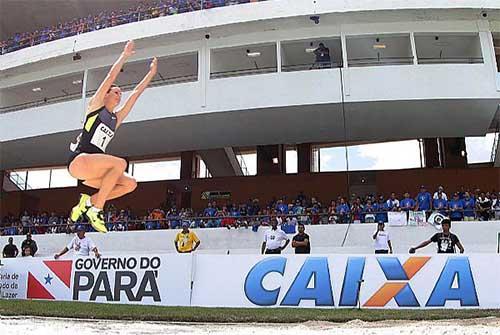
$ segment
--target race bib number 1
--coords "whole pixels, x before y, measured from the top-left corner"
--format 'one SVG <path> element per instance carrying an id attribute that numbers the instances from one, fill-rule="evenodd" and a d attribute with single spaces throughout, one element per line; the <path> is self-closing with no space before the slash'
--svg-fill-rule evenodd
<path id="1" fill-rule="evenodd" d="M 114 132 L 108 127 L 104 124 L 101 123 L 96 129 L 96 130 L 90 142 L 95 146 L 102 150 L 104 152 L 105 152 L 107 147 L 114 135 Z"/>

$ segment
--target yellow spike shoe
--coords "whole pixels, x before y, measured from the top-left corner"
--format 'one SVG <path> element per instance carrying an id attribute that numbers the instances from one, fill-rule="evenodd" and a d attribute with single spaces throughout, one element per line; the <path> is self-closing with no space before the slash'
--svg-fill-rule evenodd
<path id="1" fill-rule="evenodd" d="M 85 194 L 81 194 L 79 202 L 76 206 L 72 208 L 70 216 L 71 221 L 73 222 L 77 222 L 81 216 L 87 212 L 88 208 L 86 205 L 88 199 L 90 199 L 90 196 Z"/>

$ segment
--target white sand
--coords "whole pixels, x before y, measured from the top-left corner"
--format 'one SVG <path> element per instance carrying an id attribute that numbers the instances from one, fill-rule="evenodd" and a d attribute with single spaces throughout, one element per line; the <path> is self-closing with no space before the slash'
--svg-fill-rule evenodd
<path id="1" fill-rule="evenodd" d="M 434 321 L 409 322 L 403 321 L 390 321 L 369 323 L 360 321 L 353 321 L 342 324 L 323 322 L 309 322 L 301 324 L 284 325 L 280 324 L 196 324 L 151 322 L 113 321 L 98 321 L 29 317 L 0 317 L 0 325 L 1 333 L 11 335 L 20 334 L 24 335 L 33 332 L 38 335 L 67 334 L 77 335 L 96 334 L 102 335 L 107 334 L 133 335 L 140 334 L 185 334 L 196 335 L 207 334 L 214 335 L 218 334 L 245 335 L 249 334 L 256 335 L 273 335 L 277 334 L 304 335 L 326 334 L 353 335 L 441 335 L 445 334 L 452 335 L 487 335 L 500 334 L 500 318 L 488 318 L 468 320 Z"/>

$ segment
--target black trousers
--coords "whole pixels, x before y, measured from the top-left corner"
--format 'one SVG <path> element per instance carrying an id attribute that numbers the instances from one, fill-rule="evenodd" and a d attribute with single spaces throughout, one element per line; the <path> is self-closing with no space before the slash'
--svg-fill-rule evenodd
<path id="1" fill-rule="evenodd" d="M 281 250 L 279 249 L 266 249 L 265 252 L 265 254 L 281 254 Z"/>
<path id="2" fill-rule="evenodd" d="M 388 254 L 389 252 L 389 250 L 375 250 L 375 254 Z"/>

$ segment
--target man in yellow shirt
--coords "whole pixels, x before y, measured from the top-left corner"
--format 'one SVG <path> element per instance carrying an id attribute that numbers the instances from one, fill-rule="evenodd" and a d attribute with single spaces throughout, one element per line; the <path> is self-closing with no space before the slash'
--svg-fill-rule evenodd
<path id="1" fill-rule="evenodd" d="M 200 240 L 194 232 L 189 231 L 188 227 L 188 223 L 182 223 L 182 231 L 177 234 L 174 243 L 176 249 L 178 253 L 189 253 L 194 251 L 198 248 L 200 244 Z M 194 243 L 194 248 L 193 246 Z"/>

